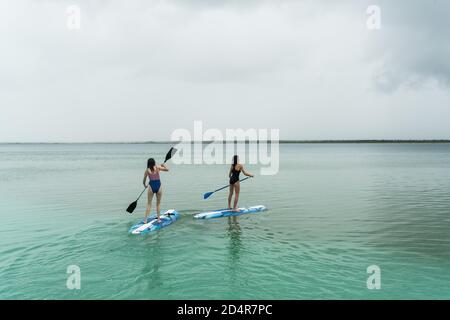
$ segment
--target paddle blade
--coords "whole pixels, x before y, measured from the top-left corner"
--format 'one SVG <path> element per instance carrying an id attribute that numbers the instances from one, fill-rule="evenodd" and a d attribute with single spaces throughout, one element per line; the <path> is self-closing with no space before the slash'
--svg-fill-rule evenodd
<path id="1" fill-rule="evenodd" d="M 166 155 L 164 163 L 168 161 L 177 151 L 177 149 L 172 147 Z"/>
<path id="2" fill-rule="evenodd" d="M 208 192 L 204 194 L 203 198 L 206 199 L 210 197 L 214 192 Z"/>
<path id="3" fill-rule="evenodd" d="M 131 214 L 135 209 L 137 205 L 137 200 L 135 201 L 129 205 L 127 209 L 126 210 L 127 212 Z"/>

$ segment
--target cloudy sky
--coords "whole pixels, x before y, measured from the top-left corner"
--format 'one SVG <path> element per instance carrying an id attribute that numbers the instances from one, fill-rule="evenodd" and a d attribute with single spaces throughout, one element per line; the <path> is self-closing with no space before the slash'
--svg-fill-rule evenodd
<path id="1" fill-rule="evenodd" d="M 322 0 L 142 0 L 115 1 L 2 0 L 0 4 L 0 142 L 53 142 L 169 140 L 172 131 L 178 128 L 193 129 L 193 120 L 202 120 L 205 128 L 268 128 L 279 128 L 281 139 L 417 139 L 450 138 L 450 2 L 445 0 L 326 1 Z M 367 8 L 374 3 L 381 9 L 381 29 L 374 30 L 367 27 Z M 80 10 L 80 29 L 73 29 L 73 12 L 67 9 L 76 4 Z"/>

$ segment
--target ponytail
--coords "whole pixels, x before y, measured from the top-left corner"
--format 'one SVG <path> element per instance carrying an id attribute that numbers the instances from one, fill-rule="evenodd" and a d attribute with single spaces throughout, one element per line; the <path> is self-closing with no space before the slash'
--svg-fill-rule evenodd
<path id="1" fill-rule="evenodd" d="M 232 167 L 234 171 L 236 164 L 237 166 L 238 160 L 238 155 L 234 155 L 233 158 L 233 160 Z"/>

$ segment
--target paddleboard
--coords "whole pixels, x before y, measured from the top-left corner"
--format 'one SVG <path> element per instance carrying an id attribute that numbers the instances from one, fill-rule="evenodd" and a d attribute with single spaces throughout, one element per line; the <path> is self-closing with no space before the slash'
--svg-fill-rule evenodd
<path id="1" fill-rule="evenodd" d="M 160 218 L 161 222 L 158 224 L 157 219 L 156 213 L 152 214 L 147 217 L 147 223 L 144 224 L 144 219 L 142 219 L 137 223 L 130 228 L 129 233 L 134 235 L 145 234 L 158 230 L 167 226 L 175 222 L 179 217 L 179 213 L 174 210 L 167 210 L 164 212 L 162 210 Z"/>
<path id="2" fill-rule="evenodd" d="M 235 216 L 244 215 L 242 214 L 258 213 L 264 211 L 268 210 L 267 209 L 266 207 L 262 205 L 257 205 L 259 206 L 254 206 L 247 208 L 238 208 L 236 212 L 230 209 L 221 209 L 213 211 L 205 212 L 194 215 L 195 220 L 196 219 L 208 219 L 224 217 Z"/>

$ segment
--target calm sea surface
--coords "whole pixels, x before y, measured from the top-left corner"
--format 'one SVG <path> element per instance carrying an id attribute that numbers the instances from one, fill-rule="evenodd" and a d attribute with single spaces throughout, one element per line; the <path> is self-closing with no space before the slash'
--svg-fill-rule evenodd
<path id="1" fill-rule="evenodd" d="M 450 298 L 450 144 L 292 144 L 280 146 L 280 172 L 273 176 L 259 176 L 260 165 L 247 165 L 248 171 L 257 174 L 256 178 L 242 183 L 240 206 L 265 204 L 270 210 L 260 214 L 240 216 L 234 221 L 227 218 L 199 221 L 191 217 L 197 212 L 226 207 L 227 190 L 217 193 L 207 200 L 202 200 L 202 194 L 227 184 L 227 165 L 175 165 L 169 162 L 170 172 L 162 175 L 164 194 L 162 208 L 179 210 L 181 217 L 176 223 L 158 232 L 145 236 L 130 236 L 127 229 L 142 216 L 145 209 L 145 197 L 131 216 L 124 210 L 142 190 L 141 183 L 147 157 L 163 159 L 170 146 L 162 144 L 68 144 L 0 145 L 0 299 L 335 299 L 361 299 Z M 66 286 L 68 265 L 78 265 L 81 271 L 81 290 L 69 290 Z M 381 290 L 367 290 L 367 266 L 376 265 L 381 268 Z"/>

